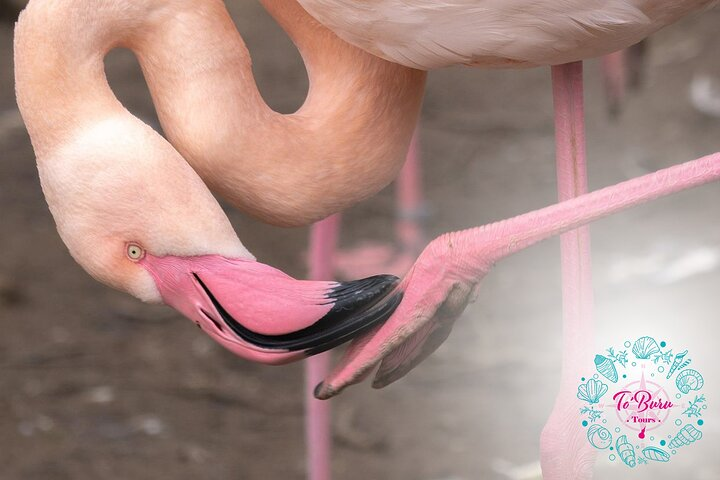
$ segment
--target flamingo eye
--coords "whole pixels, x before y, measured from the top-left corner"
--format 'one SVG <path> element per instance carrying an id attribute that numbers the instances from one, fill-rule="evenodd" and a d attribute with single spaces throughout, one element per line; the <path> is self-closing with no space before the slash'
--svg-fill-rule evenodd
<path id="1" fill-rule="evenodd" d="M 145 252 L 143 248 L 136 244 L 128 244 L 127 249 L 127 255 L 131 260 L 135 261 L 139 260 L 143 257 Z"/>

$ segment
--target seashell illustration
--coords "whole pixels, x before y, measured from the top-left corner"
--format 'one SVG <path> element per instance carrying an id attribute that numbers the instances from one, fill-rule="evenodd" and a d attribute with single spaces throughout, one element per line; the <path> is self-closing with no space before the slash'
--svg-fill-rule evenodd
<path id="1" fill-rule="evenodd" d="M 617 439 L 616 444 L 616 450 L 621 459 L 628 467 L 633 468 L 637 465 L 636 456 L 633 446 L 629 443 L 626 435 L 622 435 Z"/>
<path id="2" fill-rule="evenodd" d="M 688 445 L 702 438 L 702 432 L 690 424 L 686 424 L 678 433 L 668 446 L 671 448 L 679 448 L 683 446 Z"/>
<path id="3" fill-rule="evenodd" d="M 693 369 L 687 369 L 681 371 L 676 378 L 676 386 L 683 394 L 687 394 L 692 390 L 700 390 L 704 385 L 704 379 L 700 373 Z"/>
<path id="4" fill-rule="evenodd" d="M 660 348 L 654 338 L 648 336 L 644 336 L 635 341 L 633 345 L 632 350 L 635 355 L 637 359 L 648 359 L 652 355 L 660 352 Z"/>
<path id="5" fill-rule="evenodd" d="M 670 459 L 670 455 L 662 449 L 655 447 L 646 447 L 642 452 L 644 457 L 650 460 L 661 462 L 668 462 Z"/>
<path id="6" fill-rule="evenodd" d="M 690 363 L 691 359 L 683 362 L 684 357 L 688 354 L 688 350 L 684 350 L 683 352 L 677 354 L 670 368 L 666 377 L 669 380 L 675 371 L 682 368 L 686 367 Z"/>
<path id="7" fill-rule="evenodd" d="M 600 399 L 608 390 L 608 385 L 598 380 L 591 378 L 585 384 L 581 384 L 578 388 L 577 397 L 582 400 L 586 401 L 591 404 L 598 403 Z"/>
<path id="8" fill-rule="evenodd" d="M 606 378 L 612 382 L 617 382 L 618 378 L 618 374 L 616 369 L 612 361 L 608 358 L 604 356 L 600 355 L 596 355 L 594 361 L 597 371 Z"/>
<path id="9" fill-rule="evenodd" d="M 610 431 L 604 427 L 597 425 L 592 425 L 588 430 L 587 437 L 589 441 L 592 446 L 598 449 L 605 449 L 609 447 L 612 443 L 612 435 Z"/>

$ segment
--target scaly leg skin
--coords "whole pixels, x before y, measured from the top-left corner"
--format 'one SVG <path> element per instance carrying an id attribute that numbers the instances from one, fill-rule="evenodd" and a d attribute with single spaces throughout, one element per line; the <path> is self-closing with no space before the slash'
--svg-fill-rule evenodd
<path id="1" fill-rule="evenodd" d="M 400 378 L 426 357 L 447 335 L 453 323 L 471 300 L 480 281 L 498 260 L 555 235 L 561 234 L 608 215 L 657 198 L 720 179 L 720 152 L 608 187 L 532 212 L 484 226 L 442 235 L 429 244 L 398 287 L 405 297 L 392 316 L 382 325 L 351 344 L 344 357 L 329 376 L 315 388 L 315 397 L 325 400 L 337 394 L 349 385 L 359 382 L 380 362 L 384 363 L 376 375 L 374 386 L 382 387 Z"/>
<path id="2" fill-rule="evenodd" d="M 361 278 L 381 272 L 401 276 L 407 273 L 425 242 L 422 225 L 424 211 L 422 195 L 421 165 L 419 155 L 418 128 L 412 139 L 405 163 L 399 175 L 395 186 L 396 190 L 397 206 L 396 237 L 396 245 L 371 242 L 367 242 L 351 249 L 338 251 L 335 255 L 335 267 L 340 278 Z"/>
<path id="3" fill-rule="evenodd" d="M 305 369 L 305 425 L 307 457 L 307 480 L 331 480 L 331 418 L 330 406 L 328 402 L 320 402 L 313 397 L 313 387 L 326 376 L 329 370 L 330 358 L 330 351 L 306 359 Z M 313 225 L 311 229 L 309 259 L 309 276 L 312 281 L 320 278 L 327 279 L 332 276 L 332 257 L 336 247 L 340 221 L 340 215 L 333 215 Z"/>
<path id="4" fill-rule="evenodd" d="M 540 441 L 541 465 L 544 479 L 582 480 L 591 478 L 596 452 L 586 440 L 585 430 L 580 426 L 576 394 L 576 380 L 580 377 L 585 353 L 592 350 L 594 333 L 592 311 L 592 288 L 589 226 L 584 226 L 561 235 L 562 292 L 563 304 L 562 330 L 563 342 L 561 376 L 560 385 L 552 412 L 542 432 Z M 585 152 L 582 63 L 577 62 L 552 67 L 552 79 L 555 116 L 556 158 L 558 185 L 558 201 L 565 201 L 587 193 L 587 168 Z"/>

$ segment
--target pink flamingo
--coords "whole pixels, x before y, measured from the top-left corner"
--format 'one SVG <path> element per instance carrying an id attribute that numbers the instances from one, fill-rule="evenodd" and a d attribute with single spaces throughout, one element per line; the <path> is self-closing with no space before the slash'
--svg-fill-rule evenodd
<path id="1" fill-rule="evenodd" d="M 21 16 L 15 32 L 16 98 L 35 148 L 43 190 L 58 227 L 58 232 L 77 262 L 98 280 L 149 302 L 165 302 L 198 324 L 215 341 L 245 358 L 266 363 L 284 363 L 322 352 L 366 331 L 385 320 L 399 303 L 399 294 L 388 295 L 398 279 L 384 274 L 355 282 L 298 281 L 258 261 L 242 245 L 219 206 L 201 180 L 174 148 L 142 122 L 121 107 L 105 80 L 102 60 L 106 52 L 121 44 L 137 52 L 170 139 L 182 133 L 199 133 L 177 142 L 189 150 L 213 146 L 202 142 L 213 136 L 193 129 L 201 115 L 206 122 L 222 103 L 236 106 L 221 95 L 205 95 L 208 84 L 196 80 L 217 77 L 221 90 L 245 75 L 244 102 L 253 102 L 249 58 L 221 2 L 211 1 L 193 4 L 149 0 L 139 2 L 32 1 Z M 424 74 L 404 74 L 410 70 L 375 58 L 334 39 L 336 52 L 330 58 L 355 52 L 354 60 L 364 59 L 378 76 L 393 75 L 392 90 L 404 90 L 390 100 L 373 92 L 378 80 L 371 75 L 363 82 L 347 67 L 341 80 L 354 80 L 354 95 L 363 92 L 375 99 L 368 108 L 393 110 L 388 116 L 406 118 L 408 143 L 422 92 Z M 359 105 L 349 114 L 337 110 L 333 115 L 322 95 L 312 92 L 301 115 L 282 117 L 255 103 L 255 110 L 238 115 L 239 119 L 217 122 L 214 133 L 224 138 L 219 123 L 230 123 L 234 129 L 263 114 L 275 134 L 285 129 L 308 127 L 300 122 L 323 124 L 327 117 L 315 118 L 325 110 L 333 121 L 346 122 L 361 130 L 378 123 Z M 378 158 L 404 149 L 404 140 L 383 149 L 364 138 L 350 145 Z M 394 166 L 374 168 L 371 161 L 354 173 L 380 186 L 380 177 L 391 177 Z M 307 30 L 306 41 L 320 42 L 320 35 L 331 43 L 335 37 L 306 16 L 310 23 L 297 22 L 296 29 Z M 271 10 L 287 22 L 303 10 L 283 9 L 270 1 Z M 301 219 L 320 217 L 328 205 L 305 211 Z M 204 114 L 186 116 L 194 102 L 202 102 Z M 311 70 L 320 85 L 326 83 L 321 66 Z M 318 62 L 331 60 L 309 49 L 304 52 Z M 208 57 L 205 44 L 217 45 L 216 57 Z M 336 142 L 325 147 L 341 151 L 349 145 Z M 168 49 L 180 42 L 186 48 L 172 53 Z M 307 134 L 309 145 L 323 140 Z M 276 183 L 272 174 L 266 182 L 271 190 Z M 197 166 L 206 158 L 191 154 Z M 237 178 L 229 173 L 225 178 L 232 183 Z M 347 199 L 332 204 L 338 209 Z M 285 204 L 288 210 L 303 209 Z M 282 223 L 282 216 L 269 216 Z M 215 105 L 209 98 L 221 98 Z"/>
<path id="2" fill-rule="evenodd" d="M 256 261 L 242 245 L 199 176 L 234 205 L 269 222 L 285 225 L 310 223 L 370 195 L 390 182 L 401 166 L 418 116 L 426 73 L 391 63 L 344 43 L 304 12 L 295 2 L 268 0 L 263 4 L 296 43 L 307 64 L 311 89 L 303 108 L 291 115 L 276 114 L 264 103 L 253 80 L 249 54 L 220 0 L 187 3 L 146 0 L 138 2 L 45 1 L 33 0 L 22 15 L 17 28 L 15 48 L 18 103 L 35 148 L 43 188 L 62 237 L 75 259 L 96 279 L 150 302 L 166 302 L 194 321 L 216 341 L 241 356 L 265 363 L 284 363 L 326 350 L 363 332 L 387 318 L 399 302 L 399 295 L 387 296 L 398 279 L 384 274 L 356 282 L 300 282 Z M 117 45 L 134 50 L 146 76 L 164 131 L 177 151 L 118 104 L 103 75 L 102 57 Z M 327 406 L 309 402 L 310 436 L 312 478 L 328 474 Z M 320 268 L 310 276 L 328 278 L 329 272 Z M 391 127 L 396 135 L 383 134 Z"/>

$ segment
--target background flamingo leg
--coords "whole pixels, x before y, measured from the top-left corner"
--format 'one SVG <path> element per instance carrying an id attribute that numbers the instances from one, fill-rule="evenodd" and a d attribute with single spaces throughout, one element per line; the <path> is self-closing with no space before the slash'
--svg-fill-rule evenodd
<path id="1" fill-rule="evenodd" d="M 415 131 L 411 141 L 405 164 L 397 181 L 397 209 L 396 236 L 402 256 L 409 257 L 409 262 L 402 273 L 406 273 L 424 246 L 425 238 L 422 223 L 426 214 L 422 183 L 422 168 L 419 148 L 419 125 Z"/>
<path id="2" fill-rule="evenodd" d="M 627 53 L 624 49 L 603 56 L 601 59 L 601 66 L 602 78 L 606 96 L 607 109 L 611 116 L 616 117 L 621 111 L 623 102 L 627 93 L 628 80 L 627 61 Z"/>
<path id="3" fill-rule="evenodd" d="M 364 242 L 353 248 L 336 252 L 335 259 L 335 271 L 343 278 L 361 278 L 381 273 L 386 273 L 401 276 L 407 272 L 424 246 L 425 240 L 423 221 L 426 214 L 422 184 L 422 171 L 419 150 L 419 126 L 413 135 L 405 163 L 395 183 L 396 206 L 395 243 Z"/>
<path id="4" fill-rule="evenodd" d="M 320 401 L 314 398 L 313 391 L 315 386 L 327 376 L 330 363 L 330 351 L 306 359 L 305 368 L 305 411 L 307 462 L 307 480 L 331 480 L 331 446 L 332 442 L 330 402 Z M 309 253 L 309 276 L 311 280 L 328 279 L 332 278 L 333 272 L 333 257 L 336 247 L 341 217 L 337 214 L 316 223 L 311 227 Z"/>
<path id="5" fill-rule="evenodd" d="M 643 85 L 647 51 L 647 38 L 623 50 L 617 51 L 603 56 L 600 61 L 602 79 L 606 96 L 606 103 L 608 112 L 612 118 L 617 117 L 623 110 L 628 94 L 639 90 Z"/>
<path id="6" fill-rule="evenodd" d="M 574 390 L 580 376 L 585 354 L 593 348 L 592 287 L 589 227 L 585 226 L 561 235 L 561 260 L 563 311 L 562 368 L 560 389 L 552 412 L 541 434 L 541 462 L 544 479 L 590 479 L 595 456 L 586 440 L 580 424 Z M 559 200 L 563 201 L 587 193 L 587 175 L 585 149 L 582 61 L 569 64 L 552 67 L 552 75 L 556 137 L 556 156 Z"/>

